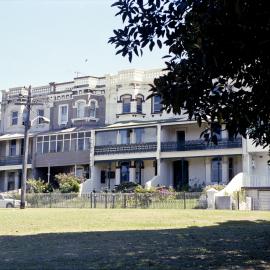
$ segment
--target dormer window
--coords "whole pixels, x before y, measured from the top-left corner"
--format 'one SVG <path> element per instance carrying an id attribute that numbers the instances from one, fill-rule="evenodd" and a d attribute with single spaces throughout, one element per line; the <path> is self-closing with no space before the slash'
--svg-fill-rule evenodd
<path id="1" fill-rule="evenodd" d="M 78 101 L 77 104 L 77 118 L 83 118 L 85 115 L 85 102 L 83 101 Z"/>
<path id="2" fill-rule="evenodd" d="M 123 113 L 130 113 L 131 111 L 131 96 L 124 96 L 121 98 L 122 102 Z"/>
<path id="3" fill-rule="evenodd" d="M 152 99 L 152 113 L 160 113 L 162 108 L 161 99 L 161 97 L 159 96 L 154 96 Z"/>
<path id="4" fill-rule="evenodd" d="M 91 101 L 90 104 L 90 117 L 94 117 L 95 119 L 96 115 L 96 102 L 95 101 Z"/>

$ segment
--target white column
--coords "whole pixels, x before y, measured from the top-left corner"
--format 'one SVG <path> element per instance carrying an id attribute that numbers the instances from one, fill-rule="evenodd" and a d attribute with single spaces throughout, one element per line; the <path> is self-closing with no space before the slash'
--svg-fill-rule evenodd
<path id="1" fill-rule="evenodd" d="M 121 138 L 120 131 L 117 131 L 117 134 L 116 143 L 119 144 L 121 143 Z"/>
<path id="2" fill-rule="evenodd" d="M 8 171 L 5 171 L 4 176 L 4 191 L 7 191 L 8 187 Z"/>
<path id="3" fill-rule="evenodd" d="M 136 182 L 136 178 L 135 173 L 136 175 L 135 165 L 135 161 L 131 161 L 129 171 L 129 180 L 130 182 L 134 182 L 134 183 Z"/>
<path id="4" fill-rule="evenodd" d="M 223 139 L 227 139 L 228 137 L 228 132 L 225 128 L 225 125 L 222 125 L 221 138 Z"/>
<path id="5" fill-rule="evenodd" d="M 211 159 L 209 158 L 205 158 L 205 177 L 206 185 L 212 184 L 211 183 Z"/>
<path id="6" fill-rule="evenodd" d="M 6 141 L 5 143 L 6 153 L 7 158 L 9 155 L 9 151 L 10 141 Z"/>
<path id="7" fill-rule="evenodd" d="M 157 175 L 160 175 L 161 173 L 161 163 L 160 165 L 161 161 L 160 159 L 161 145 L 161 125 L 159 125 L 161 124 L 157 125 Z"/>
<path id="8" fill-rule="evenodd" d="M 118 185 L 120 184 L 120 168 L 118 167 L 116 167 L 115 180 L 115 184 Z"/>
<path id="9" fill-rule="evenodd" d="M 20 172 L 16 171 L 15 176 L 15 183 L 14 184 L 15 190 L 18 189 L 19 183 L 19 173 Z"/>
<path id="10" fill-rule="evenodd" d="M 222 160 L 222 183 L 227 184 L 229 180 L 228 177 L 228 157 L 223 157 Z"/>

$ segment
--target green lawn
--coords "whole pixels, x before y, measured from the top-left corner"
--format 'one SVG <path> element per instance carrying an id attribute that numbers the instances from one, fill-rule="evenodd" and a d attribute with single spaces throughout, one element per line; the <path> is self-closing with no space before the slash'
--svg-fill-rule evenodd
<path id="1" fill-rule="evenodd" d="M 270 212 L 247 212 L 225 211 L 191 210 L 164 209 L 160 210 L 154 209 L 28 209 L 24 210 L 14 209 L 0 209 L 0 269 L 61 269 L 65 270 L 78 269 L 199 269 L 270 269 Z"/>

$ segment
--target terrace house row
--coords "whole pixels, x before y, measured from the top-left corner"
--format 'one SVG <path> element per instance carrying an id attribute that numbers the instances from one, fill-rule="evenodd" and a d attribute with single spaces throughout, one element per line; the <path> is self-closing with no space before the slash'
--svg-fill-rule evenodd
<path id="1" fill-rule="evenodd" d="M 253 146 L 251 142 L 240 137 L 233 138 L 222 128 L 218 133 L 219 141 L 218 145 L 206 144 L 200 135 L 205 126 L 199 128 L 196 122 L 188 120 L 185 115 L 176 115 L 162 111 L 159 97 L 147 98 L 149 94 L 149 84 L 153 83 L 154 78 L 162 75 L 163 71 L 158 69 L 144 71 L 138 70 L 123 70 L 114 75 L 106 75 L 102 77 L 94 77 L 90 76 L 75 78 L 72 82 L 58 83 L 51 83 L 46 86 L 33 88 L 33 96 L 45 104 L 33 107 L 29 163 L 29 176 L 40 177 L 47 181 L 53 181 L 54 175 L 60 172 L 72 172 L 87 179 L 83 186 L 83 191 L 112 189 L 116 185 L 131 181 L 146 186 L 153 186 L 162 185 L 171 186 L 179 190 L 189 187 L 196 189 L 201 186 L 217 183 L 228 183 L 238 172 L 245 172 L 245 185 L 251 193 L 259 188 L 268 192 L 270 185 L 270 171 L 267 165 L 267 150 Z M 23 129 L 22 121 L 23 107 L 15 105 L 13 101 L 20 93 L 24 93 L 24 88 L 13 88 L 3 93 L 2 120 L 0 143 L 1 158 L 0 163 L 0 190 L 4 190 L 18 188 L 20 182 Z M 39 118 L 34 120 L 38 115 L 50 118 L 50 124 L 45 124 Z"/>

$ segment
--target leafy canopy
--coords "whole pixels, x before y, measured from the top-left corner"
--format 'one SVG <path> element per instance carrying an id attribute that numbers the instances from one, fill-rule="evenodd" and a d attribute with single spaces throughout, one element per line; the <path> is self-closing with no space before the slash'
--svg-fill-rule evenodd
<path id="1" fill-rule="evenodd" d="M 270 77 L 270 2 L 266 0 L 130 0 L 118 0 L 113 4 L 118 10 L 116 15 L 122 17 L 123 25 L 121 29 L 114 30 L 114 35 L 108 40 L 118 48 L 117 53 L 129 57 L 130 62 L 134 54 L 138 56 L 143 54 L 143 49 L 147 47 L 151 50 L 155 47 L 167 46 L 168 52 L 166 66 L 167 74 L 155 80 L 151 90 L 153 95 L 159 95 L 166 110 L 176 113 L 187 113 L 190 119 L 196 119 L 200 125 L 203 120 L 207 122 L 212 132 L 223 123 L 233 137 L 239 134 L 253 138 L 256 144 L 261 144 L 265 146 L 270 144 L 270 97 L 269 93 Z M 217 139 L 212 136 L 213 140 Z"/>

